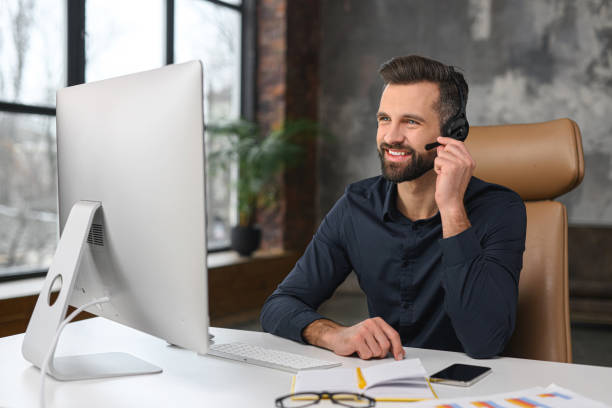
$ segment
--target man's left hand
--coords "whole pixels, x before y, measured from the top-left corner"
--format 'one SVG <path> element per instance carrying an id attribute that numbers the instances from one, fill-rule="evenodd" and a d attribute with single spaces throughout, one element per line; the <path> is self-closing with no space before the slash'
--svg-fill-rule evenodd
<path id="1" fill-rule="evenodd" d="M 437 141 L 442 145 L 437 148 L 437 156 L 434 162 L 434 170 L 437 174 L 435 200 L 442 218 L 443 234 L 445 238 L 459 233 L 470 227 L 463 202 L 464 195 L 476 165 L 464 143 L 448 137 L 438 137 Z"/>

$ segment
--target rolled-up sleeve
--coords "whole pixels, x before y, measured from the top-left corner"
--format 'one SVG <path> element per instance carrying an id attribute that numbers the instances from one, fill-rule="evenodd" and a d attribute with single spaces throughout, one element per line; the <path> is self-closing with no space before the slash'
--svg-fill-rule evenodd
<path id="1" fill-rule="evenodd" d="M 264 331 L 304 343 L 302 332 L 310 323 L 323 317 L 316 311 L 320 305 L 332 295 L 335 290 L 346 278 L 352 269 L 345 247 L 344 234 L 349 217 L 347 209 L 346 196 L 343 196 L 326 216 L 303 255 L 283 281 L 266 301 L 263 306 L 260 318 L 261 324 Z"/>
<path id="2" fill-rule="evenodd" d="M 524 203 L 518 196 L 499 205 L 488 207 L 490 223 L 485 234 L 479 239 L 472 227 L 457 235 L 439 241 L 442 251 L 442 283 L 445 293 L 445 308 L 459 339 L 468 355 L 475 358 L 490 358 L 502 352 L 509 340 L 514 330 L 518 297 L 518 284 L 525 244 L 526 226 L 526 213 Z"/>

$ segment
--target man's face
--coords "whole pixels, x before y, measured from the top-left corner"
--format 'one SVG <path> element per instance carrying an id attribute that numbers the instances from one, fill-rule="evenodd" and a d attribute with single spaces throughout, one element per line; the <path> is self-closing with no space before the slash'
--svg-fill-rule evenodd
<path id="1" fill-rule="evenodd" d="M 398 183 L 406 181 L 414 180 L 433 168 L 433 163 L 436 156 L 436 150 L 426 151 L 424 145 L 434 142 L 440 134 L 439 115 L 434 109 L 434 105 L 439 99 L 439 88 L 437 84 L 430 82 L 420 82 L 412 84 L 388 84 L 382 94 L 377 119 L 378 124 L 377 139 L 378 154 L 381 161 L 382 174 L 387 180 Z"/>

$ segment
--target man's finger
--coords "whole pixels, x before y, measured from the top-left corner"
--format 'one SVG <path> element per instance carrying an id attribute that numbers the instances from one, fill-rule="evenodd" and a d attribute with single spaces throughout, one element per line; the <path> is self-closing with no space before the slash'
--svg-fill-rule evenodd
<path id="1" fill-rule="evenodd" d="M 441 171 L 444 166 L 447 170 L 456 163 L 455 160 L 449 159 L 445 157 L 438 156 L 434 161 L 434 169 L 438 175 Z"/>
<path id="2" fill-rule="evenodd" d="M 382 319 L 378 321 L 379 326 L 385 334 L 389 341 L 390 339 L 392 352 L 396 360 L 400 360 L 404 358 L 405 352 L 402 346 L 401 340 L 398 332 Z"/>
<path id="3" fill-rule="evenodd" d="M 439 154 L 434 161 L 434 168 L 437 174 L 440 174 L 441 169 L 444 168 L 450 171 L 459 170 L 463 171 L 466 170 L 472 170 L 475 168 L 475 164 L 470 157 L 462 156 L 456 156 L 455 154 L 448 152 L 444 152 Z"/>
<path id="4" fill-rule="evenodd" d="M 463 145 L 464 144 L 463 142 L 453 138 L 445 137 L 441 136 L 436 139 L 436 141 L 439 143 L 445 146 L 447 145 L 454 144 L 459 144 Z"/>
<path id="5" fill-rule="evenodd" d="M 372 355 L 370 349 L 367 345 L 365 341 L 366 340 L 360 339 L 356 345 L 356 350 L 360 358 L 365 360 L 370 359 Z"/>
<path id="6" fill-rule="evenodd" d="M 459 157 L 468 156 L 469 154 L 464 146 L 459 145 L 455 144 L 449 144 L 445 146 L 444 145 L 443 152 L 451 153 Z"/>
<path id="7" fill-rule="evenodd" d="M 467 165 L 472 165 L 473 160 L 466 147 L 462 144 L 451 144 L 445 146 L 441 152 L 438 152 L 438 156 L 446 154 L 450 154 L 458 160 Z"/>
<path id="8" fill-rule="evenodd" d="M 461 157 L 456 154 L 455 152 L 451 152 L 451 151 L 446 150 L 439 153 L 438 152 L 437 158 L 443 159 L 451 161 L 461 161 Z"/>
<path id="9" fill-rule="evenodd" d="M 438 139 L 444 140 L 448 142 L 443 144 L 439 146 L 437 152 L 439 156 L 442 151 L 451 152 L 457 156 L 461 161 L 470 167 L 475 168 L 476 164 L 474 160 L 469 151 L 464 143 L 451 138 L 439 137 Z"/>
<path id="10" fill-rule="evenodd" d="M 368 334 L 370 335 L 364 336 L 364 338 L 365 342 L 371 352 L 371 357 L 378 357 L 382 354 L 382 350 L 379 345 L 375 338 L 372 334 Z"/>
<path id="11" fill-rule="evenodd" d="M 374 332 L 374 337 L 380 347 L 381 351 L 379 355 L 380 358 L 385 358 L 387 354 L 391 351 L 391 344 L 385 333 L 377 326 L 375 331 Z"/>

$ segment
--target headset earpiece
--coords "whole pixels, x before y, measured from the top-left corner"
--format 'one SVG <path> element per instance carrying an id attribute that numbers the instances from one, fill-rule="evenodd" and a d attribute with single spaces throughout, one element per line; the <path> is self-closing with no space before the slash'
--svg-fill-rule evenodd
<path id="1" fill-rule="evenodd" d="M 460 99 L 460 107 L 456 114 L 446 122 L 442 129 L 442 134 L 446 137 L 450 137 L 462 141 L 466 140 L 469 130 L 469 124 L 466 117 L 466 102 L 459 82 L 455 75 L 454 67 L 451 67 L 451 77 L 456 86 Z"/>
<path id="2" fill-rule="evenodd" d="M 467 137 L 469 130 L 469 123 L 466 116 L 466 101 L 464 97 L 461 85 L 456 77 L 454 67 L 450 66 L 451 73 L 451 77 L 456 86 L 460 100 L 460 106 L 456 114 L 448 120 L 441 128 L 441 136 L 453 138 L 460 141 L 464 141 Z M 426 151 L 441 145 L 437 142 L 430 143 L 425 146 Z"/>
<path id="3" fill-rule="evenodd" d="M 459 116 L 455 116 L 455 118 L 448 122 L 448 123 L 445 127 L 445 132 L 444 136 L 447 137 L 453 138 L 460 141 L 464 141 L 466 138 L 469 131 L 469 124 L 464 114 Z"/>

